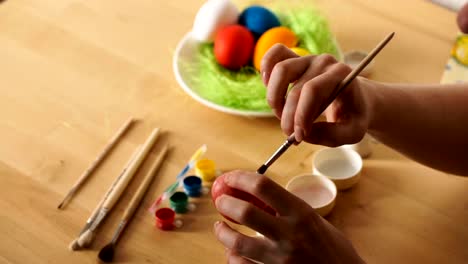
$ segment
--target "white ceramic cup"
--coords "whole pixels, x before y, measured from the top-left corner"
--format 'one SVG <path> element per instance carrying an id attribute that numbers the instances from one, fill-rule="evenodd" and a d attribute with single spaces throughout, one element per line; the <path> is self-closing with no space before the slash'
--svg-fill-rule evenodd
<path id="1" fill-rule="evenodd" d="M 370 156 L 372 153 L 372 147 L 371 136 L 367 134 L 365 134 L 365 135 L 361 141 L 355 144 L 351 144 L 345 145 L 343 146 L 352 149 L 359 153 L 359 154 L 362 158 L 366 158 Z"/>
<path id="2" fill-rule="evenodd" d="M 292 178 L 287 184 L 285 189 L 300 198 L 310 205 L 320 215 L 324 217 L 330 213 L 334 206 L 337 193 L 337 189 L 335 185 L 331 180 L 326 177 L 321 175 L 307 174 L 303 174 Z"/>
<path id="3" fill-rule="evenodd" d="M 334 182 L 338 190 L 342 190 L 347 189 L 356 184 L 359 180 L 363 164 L 361 156 L 355 151 L 349 148 L 341 147 L 336 148 L 325 148 L 318 151 L 313 155 L 312 163 L 313 169 L 313 173 L 319 175 L 327 177 Z"/>

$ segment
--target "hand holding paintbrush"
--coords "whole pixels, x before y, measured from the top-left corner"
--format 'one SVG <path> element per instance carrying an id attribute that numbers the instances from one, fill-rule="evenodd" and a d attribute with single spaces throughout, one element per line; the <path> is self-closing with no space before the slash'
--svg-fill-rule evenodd
<path id="1" fill-rule="evenodd" d="M 320 105 L 320 108 L 318 112 L 320 114 L 326 110 L 326 109 L 340 94 L 359 74 L 374 58 L 388 43 L 393 37 L 395 33 L 393 31 L 373 49 L 359 64 L 352 72 L 348 74 L 344 80 L 343 79 L 328 99 L 324 104 Z M 292 145 L 301 143 L 296 141 L 297 136 L 294 133 L 288 137 L 288 138 L 276 151 L 265 163 L 258 168 L 257 173 L 260 174 L 264 174 L 269 167 Z"/>

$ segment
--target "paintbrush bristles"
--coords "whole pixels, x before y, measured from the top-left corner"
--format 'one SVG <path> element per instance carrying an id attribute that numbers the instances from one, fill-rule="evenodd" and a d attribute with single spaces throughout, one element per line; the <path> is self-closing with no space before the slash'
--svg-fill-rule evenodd
<path id="1" fill-rule="evenodd" d="M 79 239 L 74 239 L 69 245 L 69 250 L 74 251 L 79 250 L 80 248 L 79 244 L 78 246 L 78 242 L 77 240 Z"/>
<path id="2" fill-rule="evenodd" d="M 101 261 L 106 262 L 111 262 L 113 261 L 114 253 L 114 247 L 115 247 L 113 243 L 109 243 L 101 249 L 98 255 L 98 257 Z"/>
<path id="3" fill-rule="evenodd" d="M 88 248 L 91 244 L 94 239 L 96 233 L 88 229 L 78 238 L 77 243 L 80 248 Z"/>

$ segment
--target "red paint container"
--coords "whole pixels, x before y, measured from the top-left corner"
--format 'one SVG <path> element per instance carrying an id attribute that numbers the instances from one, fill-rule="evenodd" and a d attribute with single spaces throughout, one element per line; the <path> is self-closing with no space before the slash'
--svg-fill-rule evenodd
<path id="1" fill-rule="evenodd" d="M 164 230 L 170 230 L 174 229 L 175 213 L 172 209 L 168 208 L 159 208 L 155 213 L 156 221 L 156 225 L 159 229 Z"/>

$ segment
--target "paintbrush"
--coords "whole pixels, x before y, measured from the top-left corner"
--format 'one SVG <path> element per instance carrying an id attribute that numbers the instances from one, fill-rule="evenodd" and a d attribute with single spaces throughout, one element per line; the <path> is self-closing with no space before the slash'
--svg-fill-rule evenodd
<path id="1" fill-rule="evenodd" d="M 341 82 L 326 102 L 326 103 L 322 105 L 319 112 L 320 114 L 326 110 L 326 109 L 339 95 L 359 74 L 373 59 L 388 43 L 393 37 L 395 33 L 393 31 L 373 49 L 358 65 L 351 73 L 347 75 L 345 79 Z M 287 138 L 287 139 L 276 151 L 265 163 L 258 168 L 257 173 L 260 174 L 264 174 L 269 167 L 293 144 L 298 144 L 301 142 L 296 142 L 294 133 Z"/>
<path id="2" fill-rule="evenodd" d="M 152 181 L 155 175 L 161 164 L 161 163 L 167 152 L 167 146 L 164 146 L 159 155 L 152 165 L 141 184 L 129 203 L 126 209 L 110 243 L 109 243 L 100 250 L 98 257 L 101 261 L 106 262 L 112 262 L 116 246 L 119 240 L 119 239 L 126 227 L 132 219 L 140 203 Z"/>
<path id="3" fill-rule="evenodd" d="M 155 128 L 142 147 L 142 150 L 138 154 L 135 159 L 131 164 L 122 177 L 122 178 L 113 189 L 106 200 L 103 203 L 95 219 L 87 230 L 81 234 L 77 241 L 77 249 L 86 248 L 90 246 L 95 237 L 95 233 L 100 225 L 112 209 L 135 174 L 135 173 L 151 149 L 159 135 L 159 129 Z"/>
<path id="4" fill-rule="evenodd" d="M 57 208 L 62 209 L 66 204 L 73 196 L 90 176 L 92 173 L 99 165 L 109 153 L 112 149 L 122 137 L 134 121 L 134 118 L 131 117 L 122 125 L 115 135 L 111 138 L 102 151 L 98 156 L 91 164 L 82 174 L 69 191 Z"/>
<path id="5" fill-rule="evenodd" d="M 135 158 L 139 151 L 141 146 L 138 146 L 135 150 L 119 175 L 114 181 L 108 190 L 89 217 L 86 222 L 84 227 L 80 231 L 79 235 L 83 234 L 91 225 L 92 223 L 95 219 L 98 214 L 99 210 L 104 202 L 120 180 L 124 174 Z M 75 250 L 79 249 L 78 242 L 77 243 L 78 238 L 76 238 L 70 243 L 69 248 L 69 249 L 74 251 Z"/>

